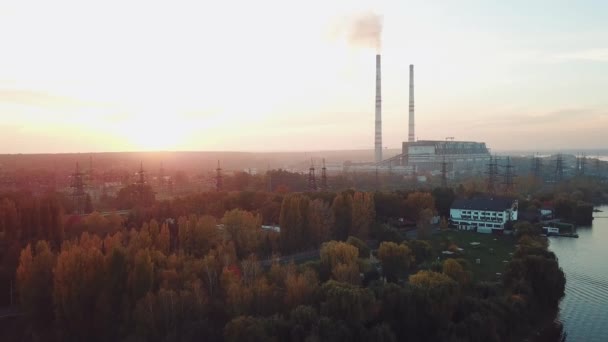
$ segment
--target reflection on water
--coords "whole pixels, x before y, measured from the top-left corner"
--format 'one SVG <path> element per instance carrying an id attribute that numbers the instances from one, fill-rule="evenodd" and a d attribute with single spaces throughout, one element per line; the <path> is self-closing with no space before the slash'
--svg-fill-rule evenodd
<path id="1" fill-rule="evenodd" d="M 550 249 L 559 257 L 559 263 L 566 275 L 566 295 L 561 304 L 559 319 L 564 324 L 567 335 L 567 341 L 608 341 L 608 206 L 599 207 L 602 212 L 594 213 L 595 218 L 592 227 L 579 227 L 578 231 L 580 238 L 550 237 Z"/>

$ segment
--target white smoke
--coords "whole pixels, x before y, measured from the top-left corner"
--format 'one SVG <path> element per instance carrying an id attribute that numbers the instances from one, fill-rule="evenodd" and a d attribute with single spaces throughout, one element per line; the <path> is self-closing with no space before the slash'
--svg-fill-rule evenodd
<path id="1" fill-rule="evenodd" d="M 376 49 L 377 52 L 380 52 L 382 43 L 383 18 L 382 16 L 370 11 L 361 13 L 344 18 L 336 27 L 333 34 L 336 36 L 344 37 L 350 45 L 358 47 L 371 48 Z"/>

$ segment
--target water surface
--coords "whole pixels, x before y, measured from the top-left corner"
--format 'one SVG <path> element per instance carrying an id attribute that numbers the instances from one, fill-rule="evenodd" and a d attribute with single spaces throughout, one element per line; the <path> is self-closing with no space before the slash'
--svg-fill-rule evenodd
<path id="1" fill-rule="evenodd" d="M 602 212 L 594 213 L 595 218 L 592 227 L 579 227 L 578 232 L 580 238 L 550 237 L 550 249 L 559 257 L 559 263 L 566 275 L 566 294 L 560 305 L 560 312 L 559 319 L 564 325 L 568 342 L 579 341 L 608 341 L 608 206 L 598 207 Z"/>

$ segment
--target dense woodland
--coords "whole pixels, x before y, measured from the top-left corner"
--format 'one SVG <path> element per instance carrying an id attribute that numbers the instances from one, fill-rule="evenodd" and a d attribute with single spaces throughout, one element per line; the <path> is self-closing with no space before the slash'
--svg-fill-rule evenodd
<path id="1" fill-rule="evenodd" d="M 500 282 L 475 282 L 465 259 L 437 259 L 425 238 L 429 233 L 429 218 L 438 213 L 444 216 L 455 195 L 451 189 L 437 189 L 432 192 L 359 192 L 355 191 L 302 193 L 264 192 L 210 192 L 159 202 L 146 190 L 135 196 L 133 189 L 126 188 L 115 201 L 133 209 L 128 217 L 93 213 L 84 217 L 64 214 L 65 197 L 55 194 L 35 197 L 26 193 L 9 193 L 0 198 L 0 231 L 2 235 L 2 305 L 17 304 L 24 315 L 12 324 L 7 338 L 29 341 L 188 341 L 203 340 L 252 341 L 283 340 L 304 341 L 326 340 L 345 341 L 516 341 L 529 334 L 532 328 L 554 316 L 566 282 L 554 254 L 547 250 L 547 243 L 532 225 L 517 225 L 519 246 Z M 398 217 L 418 230 L 420 240 L 406 240 L 391 222 Z M 311 260 L 285 263 L 281 256 L 316 250 Z M 281 232 L 260 229 L 261 224 L 279 224 Z"/>

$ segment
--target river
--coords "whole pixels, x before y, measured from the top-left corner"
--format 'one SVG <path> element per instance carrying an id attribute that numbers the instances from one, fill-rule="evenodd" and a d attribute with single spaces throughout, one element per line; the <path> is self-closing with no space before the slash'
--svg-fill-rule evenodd
<path id="1" fill-rule="evenodd" d="M 560 305 L 559 320 L 563 323 L 567 336 L 566 341 L 570 342 L 583 341 L 608 341 L 608 205 L 597 208 L 603 211 L 594 213 L 593 227 L 579 227 L 578 232 L 580 238 L 550 237 L 550 249 L 559 257 L 559 263 L 566 275 L 566 294 Z"/>

